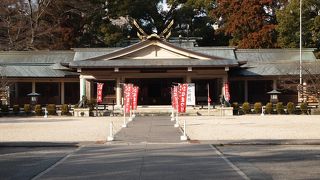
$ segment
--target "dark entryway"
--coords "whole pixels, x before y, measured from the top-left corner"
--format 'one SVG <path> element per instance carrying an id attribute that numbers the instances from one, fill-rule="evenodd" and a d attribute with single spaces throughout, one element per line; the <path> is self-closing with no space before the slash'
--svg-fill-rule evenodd
<path id="1" fill-rule="evenodd" d="M 141 105 L 170 105 L 171 103 L 171 88 L 174 82 L 175 83 L 180 83 L 182 82 L 182 78 L 143 78 L 141 79 L 126 79 L 126 83 L 132 83 L 135 85 L 139 86 L 140 90 L 139 91 L 139 99 L 138 104 Z"/>

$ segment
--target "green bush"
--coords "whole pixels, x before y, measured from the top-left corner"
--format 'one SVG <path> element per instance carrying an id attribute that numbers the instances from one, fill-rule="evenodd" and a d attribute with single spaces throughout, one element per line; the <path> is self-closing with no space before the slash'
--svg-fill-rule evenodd
<path id="1" fill-rule="evenodd" d="M 239 113 L 239 104 L 237 102 L 233 102 L 231 106 L 233 107 L 233 113 L 234 115 L 238 115 Z"/>
<path id="2" fill-rule="evenodd" d="M 308 114 L 308 104 L 304 102 L 300 104 L 300 108 L 302 113 L 304 114 Z"/>
<path id="3" fill-rule="evenodd" d="M 92 112 L 97 104 L 97 103 L 95 99 L 90 99 L 89 101 L 88 99 L 88 104 L 87 104 L 89 108 L 90 112 L 91 110 Z"/>
<path id="4" fill-rule="evenodd" d="M 284 107 L 282 102 L 278 102 L 276 105 L 276 110 L 278 114 L 283 114 L 284 112 Z"/>
<path id="5" fill-rule="evenodd" d="M 61 115 L 69 115 L 69 108 L 67 104 L 63 104 L 61 107 Z"/>
<path id="6" fill-rule="evenodd" d="M 9 108 L 8 105 L 1 105 L 1 112 L 5 114 L 7 114 L 9 112 Z"/>
<path id="7" fill-rule="evenodd" d="M 254 105 L 254 112 L 257 114 L 261 114 L 262 110 L 262 103 L 260 102 L 256 102 Z"/>
<path id="8" fill-rule="evenodd" d="M 20 109 L 19 105 L 14 105 L 13 108 L 13 112 L 15 115 L 19 114 L 20 110 Z"/>
<path id="9" fill-rule="evenodd" d="M 40 104 L 37 104 L 35 107 L 35 114 L 38 116 L 42 116 L 43 114 L 42 108 Z"/>
<path id="10" fill-rule="evenodd" d="M 247 114 L 251 112 L 251 108 L 249 103 L 248 102 L 244 102 L 242 106 L 242 111 L 243 109 L 244 114 Z"/>
<path id="11" fill-rule="evenodd" d="M 294 114 L 295 112 L 295 106 L 293 102 L 288 102 L 287 105 L 287 113 L 290 114 Z"/>
<path id="12" fill-rule="evenodd" d="M 269 102 L 269 103 L 266 104 L 265 110 L 265 114 L 272 114 L 273 110 L 273 104 Z"/>
<path id="13" fill-rule="evenodd" d="M 29 104 L 24 104 L 24 111 L 26 114 L 30 114 L 31 112 L 31 105 Z"/>
<path id="14" fill-rule="evenodd" d="M 48 103 L 47 108 L 48 115 L 56 115 L 57 114 L 56 111 L 56 105 L 54 104 L 49 104 Z"/>

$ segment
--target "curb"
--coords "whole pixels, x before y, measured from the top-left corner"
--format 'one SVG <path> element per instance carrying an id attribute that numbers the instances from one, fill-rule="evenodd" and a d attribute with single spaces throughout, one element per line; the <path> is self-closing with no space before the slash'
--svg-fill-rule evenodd
<path id="1" fill-rule="evenodd" d="M 205 140 L 207 141 L 197 140 L 190 140 L 190 143 L 205 144 L 211 144 L 216 146 L 220 146 L 235 145 L 233 146 L 240 145 L 238 146 L 243 145 L 320 145 L 320 139 L 318 140 L 301 140 L 297 139 L 293 140 L 283 139 L 281 140 L 241 140 L 235 141 L 237 140 L 232 141 L 228 140 L 216 141 Z"/>
<path id="2" fill-rule="evenodd" d="M 4 143 L 0 143 L 0 148 L 3 147 L 77 147 L 81 146 L 81 144 L 76 142 L 56 142 L 58 143 L 52 142 L 6 142 Z"/>

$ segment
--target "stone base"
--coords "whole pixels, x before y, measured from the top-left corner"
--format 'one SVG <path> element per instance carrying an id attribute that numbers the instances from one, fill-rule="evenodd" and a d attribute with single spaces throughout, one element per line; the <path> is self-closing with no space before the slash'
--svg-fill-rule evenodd
<path id="1" fill-rule="evenodd" d="M 74 108 L 74 116 L 77 117 L 89 117 L 90 112 L 89 109 L 90 108 Z"/>

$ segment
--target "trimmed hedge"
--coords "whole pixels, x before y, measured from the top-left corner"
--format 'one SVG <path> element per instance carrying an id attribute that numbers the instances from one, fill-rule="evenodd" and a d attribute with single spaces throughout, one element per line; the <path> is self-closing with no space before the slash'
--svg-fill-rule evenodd
<path id="1" fill-rule="evenodd" d="M 284 112 L 284 107 L 282 102 L 278 102 L 276 105 L 276 110 L 278 114 L 283 114 Z"/>
<path id="2" fill-rule="evenodd" d="M 68 105 L 67 104 L 63 104 L 61 107 L 61 115 L 69 115 L 70 114 Z"/>
<path id="3" fill-rule="evenodd" d="M 302 114 L 308 114 L 308 104 L 304 102 L 300 104 L 300 107 Z"/>
<path id="4" fill-rule="evenodd" d="M 256 102 L 254 105 L 254 112 L 257 114 L 261 114 L 262 110 L 262 103 L 260 102 Z"/>
<path id="5" fill-rule="evenodd" d="M 244 114 L 249 114 L 251 112 L 251 108 L 249 103 L 248 102 L 244 102 L 242 106 L 242 111 L 243 109 Z"/>
<path id="6" fill-rule="evenodd" d="M 19 105 L 14 105 L 13 108 L 13 112 L 15 115 L 19 114 L 20 110 L 20 109 Z"/>
<path id="7" fill-rule="evenodd" d="M 31 105 L 29 104 L 24 104 L 24 111 L 26 114 L 30 114 L 31 112 Z"/>
<path id="8" fill-rule="evenodd" d="M 43 114 L 42 108 L 40 104 L 37 104 L 35 107 L 35 114 L 38 116 L 42 116 Z"/>
<path id="9" fill-rule="evenodd" d="M 292 102 L 288 102 L 287 105 L 287 113 L 290 114 L 294 114 L 295 112 L 295 104 Z"/>
<path id="10" fill-rule="evenodd" d="M 233 107 L 233 113 L 234 115 L 238 115 L 239 113 L 239 106 L 238 102 L 233 102 L 231 106 Z"/>
<path id="11" fill-rule="evenodd" d="M 265 114 L 272 114 L 273 110 L 273 104 L 269 102 L 269 103 L 266 104 L 265 110 Z"/>
<path id="12" fill-rule="evenodd" d="M 56 105 L 54 104 L 49 104 L 48 103 L 47 108 L 48 115 L 56 115 L 57 114 L 56 111 Z"/>

